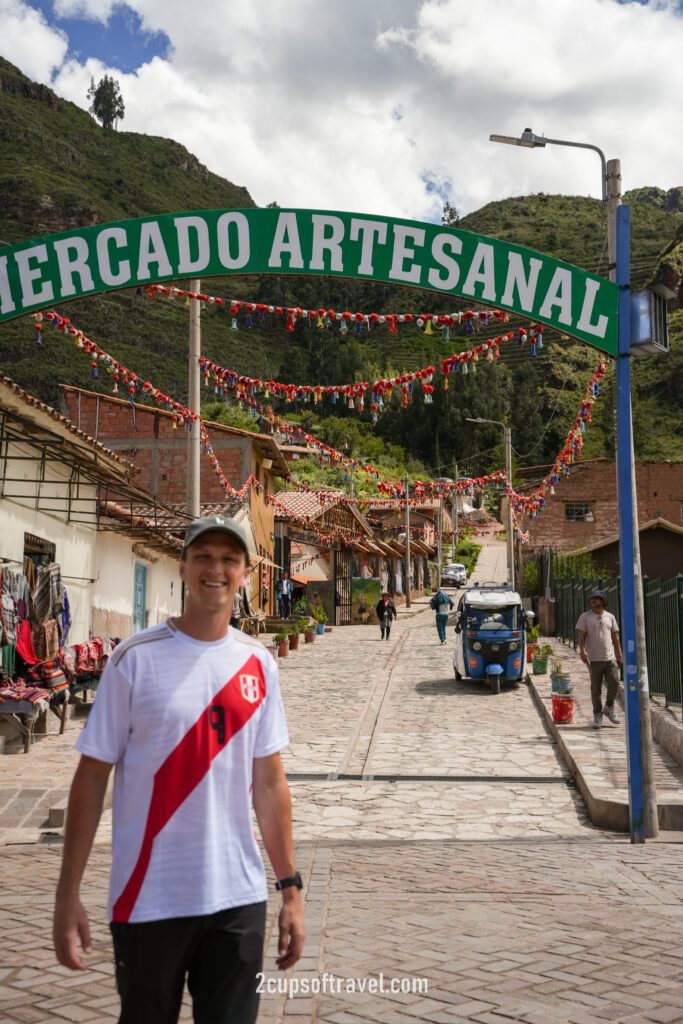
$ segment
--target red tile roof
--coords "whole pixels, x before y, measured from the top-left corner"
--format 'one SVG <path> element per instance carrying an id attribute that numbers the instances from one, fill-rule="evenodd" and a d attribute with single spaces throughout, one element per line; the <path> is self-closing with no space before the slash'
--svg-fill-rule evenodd
<path id="1" fill-rule="evenodd" d="M 347 496 L 344 491 L 321 491 L 309 492 L 293 491 L 280 491 L 275 496 L 277 501 L 291 514 L 300 515 L 308 519 L 313 519 L 319 515 L 326 509 L 336 504 L 336 499 L 321 505 L 321 495 L 334 499 Z M 277 517 L 277 506 L 275 513 Z"/>

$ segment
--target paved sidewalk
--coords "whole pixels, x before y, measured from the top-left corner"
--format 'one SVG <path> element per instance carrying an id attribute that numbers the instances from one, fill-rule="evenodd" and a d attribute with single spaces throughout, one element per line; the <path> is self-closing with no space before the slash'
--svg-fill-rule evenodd
<path id="1" fill-rule="evenodd" d="M 632 846 L 625 835 L 595 827 L 562 759 L 558 745 L 527 685 L 508 687 L 495 697 L 483 686 L 453 680 L 451 635 L 447 648 L 439 646 L 432 612 L 400 616 L 387 644 L 372 627 L 339 627 L 281 661 L 281 680 L 292 742 L 283 757 L 293 793 L 298 865 L 304 877 L 308 938 L 303 959 L 289 975 L 293 990 L 263 995 L 260 1024 L 416 1024 L 417 1020 L 439 1024 L 607 1024 L 662 1024 L 683 1020 L 683 904 L 680 881 L 683 846 L 672 832 L 645 846 Z M 19 790 L 9 802 L 1 856 L 0 932 L 4 938 L 0 974 L 0 1024 L 82 1021 L 86 1024 L 111 1024 L 118 1019 L 109 934 L 104 912 L 109 856 L 109 815 L 103 820 L 86 874 L 84 899 L 92 916 L 95 946 L 84 974 L 72 974 L 56 964 L 50 948 L 50 917 L 61 849 L 58 842 L 39 842 L 41 803 L 50 792 L 63 793 L 77 759 L 71 745 L 82 723 L 70 721 L 65 736 L 41 739 L 31 753 L 1 759 L 4 787 Z M 269 900 L 265 979 L 273 984 L 277 896 Z M 496 579 L 500 545 L 481 560 L 476 579 Z M 192 1020 L 186 1001 L 181 1020 Z M 332 975 L 342 990 L 329 991 Z M 303 982 L 319 989 L 303 993 Z"/>

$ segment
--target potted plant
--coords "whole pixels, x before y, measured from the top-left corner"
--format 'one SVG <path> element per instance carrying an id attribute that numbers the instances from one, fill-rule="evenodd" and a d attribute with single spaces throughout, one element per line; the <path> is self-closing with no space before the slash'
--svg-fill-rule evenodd
<path id="1" fill-rule="evenodd" d="M 551 670 L 552 699 L 551 699 L 553 722 L 561 724 L 569 724 L 573 721 L 574 697 L 570 677 L 568 672 L 563 671 L 562 662 L 558 659 L 554 659 Z"/>
<path id="2" fill-rule="evenodd" d="M 306 600 L 304 597 L 300 597 L 294 604 L 291 610 L 292 618 L 308 620 L 308 612 Z"/>
<path id="3" fill-rule="evenodd" d="M 534 653 L 538 647 L 538 640 L 540 628 L 540 624 L 529 624 L 526 629 L 527 653 L 527 663 L 532 664 Z"/>
<path id="4" fill-rule="evenodd" d="M 283 657 L 288 656 L 289 650 L 289 640 L 287 631 L 282 631 L 275 634 L 274 641 L 277 648 L 279 657 Z"/>
<path id="5" fill-rule="evenodd" d="M 313 625 L 310 620 L 306 620 L 303 625 L 304 637 L 304 643 L 313 643 L 315 638 L 315 629 Z"/>
<path id="6" fill-rule="evenodd" d="M 316 633 L 319 635 L 323 635 L 325 631 L 325 625 L 327 622 L 327 617 L 322 605 L 320 605 L 313 609 L 313 616 L 316 622 Z"/>
<path id="7" fill-rule="evenodd" d="M 553 650 L 550 644 L 543 644 L 538 650 L 533 653 L 532 665 L 534 674 L 545 674 L 548 666 L 548 658 L 552 655 Z"/>
<path id="8" fill-rule="evenodd" d="M 550 669 L 552 691 L 562 694 L 571 694 L 572 690 L 569 672 L 564 671 L 562 662 L 559 658 L 554 658 Z"/>
<path id="9" fill-rule="evenodd" d="M 297 650 L 299 645 L 299 635 L 300 629 L 298 623 L 295 623 L 288 626 L 287 632 L 289 643 L 289 650 Z"/>

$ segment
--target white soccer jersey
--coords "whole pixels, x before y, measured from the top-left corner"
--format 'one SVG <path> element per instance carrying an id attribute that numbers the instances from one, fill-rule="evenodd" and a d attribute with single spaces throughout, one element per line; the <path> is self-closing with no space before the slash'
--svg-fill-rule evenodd
<path id="1" fill-rule="evenodd" d="M 89 718 L 75 746 L 82 754 L 116 765 L 113 801 L 113 855 L 108 910 L 111 920 L 137 922 L 210 913 L 267 899 L 266 875 L 251 820 L 252 759 L 273 754 L 288 744 L 288 738 L 275 661 L 260 643 L 231 628 L 223 641 L 209 643 L 191 638 L 170 621 L 137 634 L 119 645 L 105 668 Z"/>

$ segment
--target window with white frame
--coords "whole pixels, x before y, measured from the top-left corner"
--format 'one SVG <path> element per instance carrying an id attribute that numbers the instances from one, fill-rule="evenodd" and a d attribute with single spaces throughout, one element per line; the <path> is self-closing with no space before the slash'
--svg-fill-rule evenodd
<path id="1" fill-rule="evenodd" d="M 572 522 L 594 522 L 593 502 L 565 502 L 565 520 Z"/>

